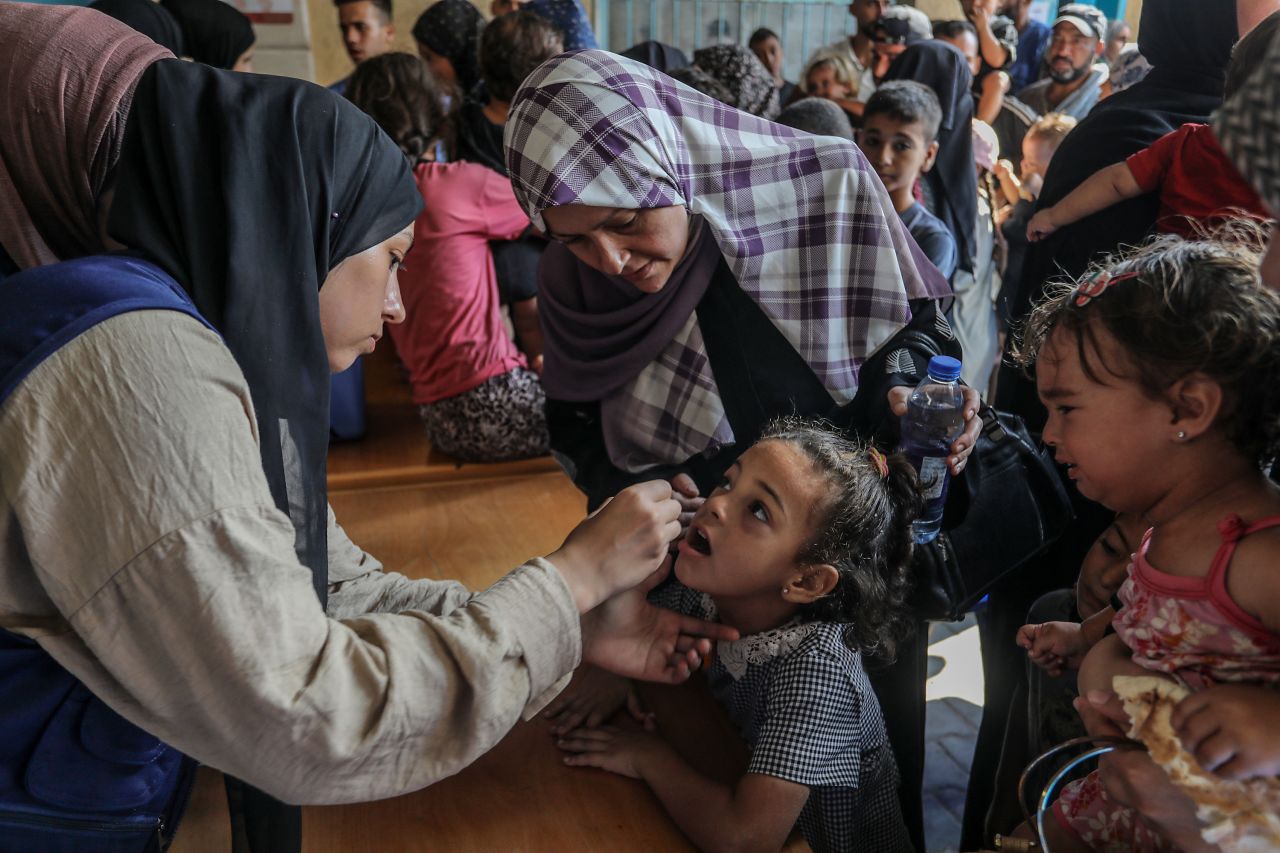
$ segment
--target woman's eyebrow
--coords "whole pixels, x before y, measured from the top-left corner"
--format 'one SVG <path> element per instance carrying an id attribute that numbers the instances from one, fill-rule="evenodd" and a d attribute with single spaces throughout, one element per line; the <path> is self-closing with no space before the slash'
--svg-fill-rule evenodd
<path id="1" fill-rule="evenodd" d="M 568 233 L 555 231 L 549 227 L 545 229 L 545 233 L 554 239 L 561 239 L 567 237 L 579 236 L 584 233 L 594 230 L 605 224 L 612 218 L 618 214 L 623 209 L 614 209 L 581 232 Z"/>

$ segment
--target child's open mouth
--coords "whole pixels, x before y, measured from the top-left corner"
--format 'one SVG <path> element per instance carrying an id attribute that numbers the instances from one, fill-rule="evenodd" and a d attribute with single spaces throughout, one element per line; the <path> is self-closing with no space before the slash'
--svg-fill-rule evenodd
<path id="1" fill-rule="evenodd" d="M 691 527 L 686 538 L 686 541 L 691 549 L 702 555 L 710 555 L 711 551 L 711 546 L 708 539 L 702 531 L 695 527 Z"/>

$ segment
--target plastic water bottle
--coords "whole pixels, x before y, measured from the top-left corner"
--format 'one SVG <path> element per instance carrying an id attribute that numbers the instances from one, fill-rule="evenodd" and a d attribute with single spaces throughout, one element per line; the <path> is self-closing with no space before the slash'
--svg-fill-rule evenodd
<path id="1" fill-rule="evenodd" d="M 947 356 L 934 356 L 928 364 L 928 376 L 913 390 L 908 403 L 908 410 L 901 423 L 901 449 L 918 471 L 925 503 L 921 516 L 913 523 L 913 535 L 916 543 L 927 543 L 936 538 L 940 529 L 949 485 L 950 475 L 947 465 L 951 445 L 964 429 L 964 393 L 958 382 L 961 371 L 961 361 Z"/>

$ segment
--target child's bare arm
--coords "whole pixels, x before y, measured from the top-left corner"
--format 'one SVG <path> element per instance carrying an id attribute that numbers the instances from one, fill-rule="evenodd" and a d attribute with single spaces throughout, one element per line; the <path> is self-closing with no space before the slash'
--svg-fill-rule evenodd
<path id="1" fill-rule="evenodd" d="M 1111 622 L 1115 614 L 1114 608 L 1107 606 L 1083 621 L 1081 625 L 1081 630 L 1086 649 L 1090 649 L 1103 639 L 1106 634 L 1106 628 Z"/>
<path id="2" fill-rule="evenodd" d="M 1066 668 L 1076 669 L 1087 650 L 1079 624 L 1070 622 L 1048 622 L 1024 625 L 1017 633 L 1016 642 L 1025 649 L 1031 662 L 1043 669 L 1051 676 L 1056 677 Z"/>
<path id="3" fill-rule="evenodd" d="M 1063 227 L 1124 200 L 1141 195 L 1142 191 L 1127 164 L 1122 162 L 1104 168 L 1093 174 L 1057 204 L 1041 210 L 1034 215 L 1028 225 L 1027 239 L 1033 242 L 1048 236 Z"/>
<path id="4" fill-rule="evenodd" d="M 992 18 L 998 14 L 998 8 L 995 0 L 976 0 L 973 5 L 972 21 L 978 34 L 980 53 L 987 64 L 994 68 L 1001 68 L 1008 62 L 1009 56 L 1008 50 L 996 37 L 992 28 Z"/>
<path id="5" fill-rule="evenodd" d="M 1010 206 L 1015 205 L 1021 200 L 1021 181 L 1013 172 L 1012 163 L 1006 159 L 999 159 L 992 170 L 999 182 L 1000 188 L 1005 199 Z"/>
<path id="6" fill-rule="evenodd" d="M 1232 558 L 1226 581 L 1228 594 L 1242 609 L 1259 620 L 1269 632 L 1280 632 L 1280 573 L 1275 570 L 1280 561 L 1280 531 L 1271 527 L 1246 536 L 1240 541 Z"/>
<path id="7" fill-rule="evenodd" d="M 980 120 L 990 124 L 994 122 L 1002 109 L 1004 98 L 1010 89 L 1011 83 L 1008 74 L 1003 71 L 996 71 L 987 75 L 982 82 L 982 92 L 977 106 L 976 117 Z"/>
<path id="8" fill-rule="evenodd" d="M 760 774 L 747 774 L 732 787 L 703 776 L 686 763 L 667 743 L 650 731 L 631 731 L 610 727 L 577 730 L 562 737 L 556 745 L 572 754 L 564 759 L 569 765 L 598 767 L 645 781 L 659 798 L 670 816 L 701 851 L 777 851 L 782 847 L 809 795 L 807 786 Z"/>
<path id="9" fill-rule="evenodd" d="M 1117 675 L 1155 675 L 1132 661 L 1131 652 L 1118 635 L 1114 634 L 1102 638 L 1096 643 L 1085 656 L 1079 672 L 1078 685 L 1080 696 L 1086 696 L 1092 691 L 1102 691 L 1108 694 L 1112 693 L 1112 678 Z"/>
<path id="10" fill-rule="evenodd" d="M 1105 633 L 1106 626 L 1114 612 L 1111 608 L 1107 608 L 1081 623 L 1067 622 L 1052 622 L 1024 625 L 1019 631 L 1016 638 L 1018 645 L 1026 649 L 1032 662 L 1046 671 L 1050 676 L 1057 677 L 1066 669 L 1078 669 L 1089 650 L 1101 640 Z"/>

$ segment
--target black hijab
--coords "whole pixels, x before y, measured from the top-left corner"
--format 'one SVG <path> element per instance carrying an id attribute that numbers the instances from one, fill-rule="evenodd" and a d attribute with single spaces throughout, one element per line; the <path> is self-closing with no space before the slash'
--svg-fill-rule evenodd
<path id="1" fill-rule="evenodd" d="M 495 124 L 484 114 L 484 106 L 473 99 L 467 98 L 456 114 L 457 154 L 458 159 L 481 164 L 504 176 L 508 176 L 503 145 L 504 125 Z"/>
<path id="2" fill-rule="evenodd" d="M 1099 103 L 1063 141 L 1052 160 L 1036 207 L 1041 208 L 1057 203 L 1084 180 L 1102 168 L 1121 161 L 1186 123 L 1206 123 L 1221 105 L 1225 72 L 1238 32 L 1235 0 L 1146 0 L 1141 13 L 1139 49 L 1154 67 L 1145 79 Z M 1014 320 L 1025 316 L 1048 282 L 1062 277 L 1079 277 L 1095 257 L 1144 240 L 1156 222 L 1159 206 L 1157 194 L 1149 194 L 1114 205 L 1062 229 L 1030 247 L 1020 282 L 1005 282 L 1006 309 Z M 1018 371 L 1003 369 L 999 384 L 998 404 L 1023 416 L 1034 428 L 1043 422 L 1044 412 L 1031 383 Z"/>
<path id="3" fill-rule="evenodd" d="M 230 4 L 219 0 L 161 0 L 162 5 L 176 19 L 182 30 L 187 52 L 184 54 L 199 62 L 223 69 L 230 69 L 239 57 L 255 43 L 255 36 L 249 19 Z"/>
<path id="4" fill-rule="evenodd" d="M 185 56 L 183 36 L 179 24 L 165 8 L 151 0 L 94 0 L 89 7 L 112 17 L 151 39 L 156 43 L 168 49 L 176 56 Z"/>
<path id="5" fill-rule="evenodd" d="M 480 79 L 478 53 L 479 39 L 485 25 L 484 18 L 469 0 L 439 0 L 419 17 L 413 28 L 413 37 L 433 52 L 449 60 L 453 67 L 457 80 L 458 91 L 465 95 L 471 93 Z"/>
<path id="6" fill-rule="evenodd" d="M 621 52 L 622 56 L 645 64 L 654 69 L 667 74 L 689 67 L 689 60 L 681 50 L 673 46 L 653 40 L 649 40 L 635 45 Z"/>
<path id="7" fill-rule="evenodd" d="M 327 516 L 326 455 L 328 439 L 329 368 L 319 320 L 318 291 L 329 271 L 341 261 L 392 236 L 414 221 L 423 204 L 402 153 L 372 120 L 340 96 L 320 87 L 287 78 L 238 74 L 177 60 L 160 60 L 143 73 L 131 103 L 108 222 L 109 236 L 161 265 L 188 292 L 204 317 L 219 331 L 247 378 L 258 424 L 263 465 L 275 502 L 292 519 L 298 558 L 312 570 L 317 595 L 324 601 L 327 582 Z"/>
<path id="8" fill-rule="evenodd" d="M 976 249 L 977 182 L 972 140 L 973 99 L 969 93 L 973 77 L 963 54 L 948 43 L 932 40 L 912 45 L 895 60 L 886 73 L 885 81 L 910 80 L 930 87 L 938 97 L 943 112 L 938 137 L 939 149 L 933 168 L 921 178 L 932 201 L 933 213 L 943 221 L 956 239 L 960 269 L 973 272 Z"/>

